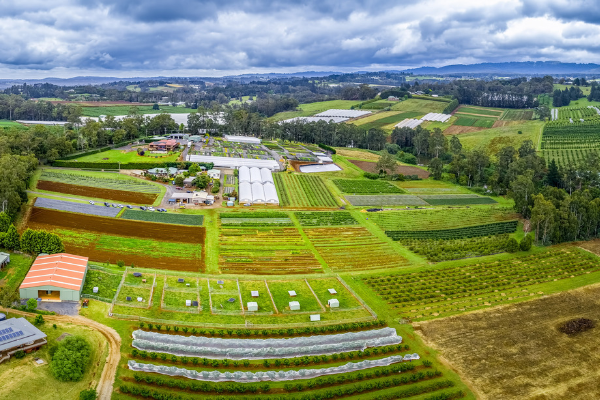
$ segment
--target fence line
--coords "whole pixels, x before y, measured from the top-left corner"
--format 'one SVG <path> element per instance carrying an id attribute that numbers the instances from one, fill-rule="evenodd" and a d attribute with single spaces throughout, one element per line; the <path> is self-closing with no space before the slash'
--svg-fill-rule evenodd
<path id="1" fill-rule="evenodd" d="M 377 319 L 377 315 L 362 299 L 352 288 L 338 275 L 336 277 L 341 284 L 356 298 L 359 302 L 371 315 L 373 319 Z"/>

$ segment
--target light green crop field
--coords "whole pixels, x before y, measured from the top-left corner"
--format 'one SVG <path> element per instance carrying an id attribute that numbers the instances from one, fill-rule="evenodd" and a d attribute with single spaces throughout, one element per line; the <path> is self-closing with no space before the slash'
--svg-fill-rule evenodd
<path id="1" fill-rule="evenodd" d="M 4 120 L 0 120 L 0 128 L 12 128 L 10 127 L 18 128 L 27 129 L 27 127 L 21 124 L 14 121 Z"/>
<path id="2" fill-rule="evenodd" d="M 107 150 L 103 152 L 85 156 L 75 159 L 79 162 L 120 162 L 124 163 L 137 162 L 155 162 L 158 164 L 166 162 L 173 162 L 178 160 L 179 153 L 164 156 L 160 155 L 152 155 L 148 152 L 143 156 L 138 155 L 136 151 Z"/>
<path id="3" fill-rule="evenodd" d="M 278 113 L 268 119 L 272 121 L 279 121 L 296 117 L 307 116 L 311 116 L 330 109 L 349 109 L 359 101 L 349 100 L 330 100 L 332 101 L 327 101 L 304 104 L 299 104 L 299 110 L 295 111 L 289 111 Z"/>
<path id="4" fill-rule="evenodd" d="M 541 135 L 544 122 L 540 121 L 527 121 L 519 124 L 482 130 L 482 131 L 459 134 L 459 138 L 462 144 L 464 149 L 482 149 L 486 151 L 490 154 L 496 154 L 502 147 L 511 146 L 518 148 L 525 140 L 532 140 L 534 145 L 538 143 Z M 521 130 L 521 134 L 517 133 Z"/>
<path id="5" fill-rule="evenodd" d="M 418 112 L 424 115 L 432 112 L 439 113 L 443 111 L 448 104 L 447 102 L 427 100 L 417 99 L 407 99 L 392 106 L 392 110 L 396 111 L 407 112 Z"/>
<path id="6" fill-rule="evenodd" d="M 159 110 L 154 110 L 152 104 L 148 105 L 138 106 L 132 105 L 121 105 L 82 107 L 82 113 L 84 117 L 98 117 L 101 115 L 110 115 L 115 116 L 128 115 L 131 108 L 135 106 L 140 114 L 157 114 L 165 112 L 168 113 L 190 113 L 195 112 L 198 110 L 183 107 L 161 106 Z"/>

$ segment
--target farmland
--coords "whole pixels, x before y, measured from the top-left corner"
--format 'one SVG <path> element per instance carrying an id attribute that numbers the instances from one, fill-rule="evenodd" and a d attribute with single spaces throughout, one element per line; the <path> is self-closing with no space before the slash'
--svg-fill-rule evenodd
<path id="1" fill-rule="evenodd" d="M 179 153 L 173 153 L 166 155 L 153 155 L 149 152 L 147 152 L 143 155 L 139 155 L 135 150 L 107 150 L 102 152 L 83 156 L 73 160 L 79 163 L 85 168 L 85 163 L 118 163 L 116 162 L 125 163 L 156 163 L 158 164 L 166 162 L 176 162 L 179 156 Z"/>
<path id="2" fill-rule="evenodd" d="M 490 306 L 526 300 L 544 293 L 545 288 L 549 288 L 560 280 L 570 281 L 563 283 L 579 286 L 586 281 L 577 278 L 600 270 L 600 264 L 597 259 L 588 253 L 574 247 L 566 247 L 532 255 L 526 255 L 513 258 L 504 258 L 490 262 L 472 262 L 403 273 L 391 276 L 366 277 L 364 281 L 401 315 L 415 321 L 447 316 Z M 406 291 L 409 286 L 413 291 Z"/>
<path id="3" fill-rule="evenodd" d="M 385 111 L 350 122 L 360 126 L 365 130 L 376 129 L 383 129 L 392 130 L 397 123 L 408 118 L 413 118 L 422 115 L 420 112 L 393 112 Z"/>
<path id="4" fill-rule="evenodd" d="M 412 98 L 404 101 L 399 102 L 391 107 L 392 111 L 411 112 L 419 112 L 422 116 L 432 112 L 435 113 L 440 113 L 444 110 L 448 103 L 441 101 L 427 100 Z"/>
<path id="5" fill-rule="evenodd" d="M 204 228 L 198 227 L 142 222 L 69 213 L 33 207 L 27 227 L 55 231 L 63 238 L 67 251 L 77 254 L 86 254 L 91 260 L 103 262 L 110 261 L 114 263 L 121 259 L 127 264 L 145 267 L 175 269 L 193 271 L 203 270 L 204 264 L 203 244 L 204 240 Z"/>
<path id="6" fill-rule="evenodd" d="M 358 224 L 355 218 L 348 212 L 342 211 L 336 212 L 296 212 L 295 215 L 301 226 L 329 226 L 352 225 Z"/>
<path id="7" fill-rule="evenodd" d="M 197 110 L 185 108 L 186 107 L 161 106 L 159 111 L 153 109 L 153 105 L 139 105 L 134 104 L 130 105 L 117 105 L 95 106 L 88 106 L 82 107 L 82 111 L 83 117 L 98 117 L 102 115 L 111 115 L 113 116 L 128 115 L 132 107 L 135 106 L 140 114 L 154 114 L 162 112 L 173 113 L 187 113 L 196 112 Z"/>
<path id="8" fill-rule="evenodd" d="M 354 206 L 408 206 L 427 205 L 429 204 L 417 196 L 411 195 L 346 195 L 345 198 Z"/>
<path id="9" fill-rule="evenodd" d="M 417 167 L 402 165 L 397 165 L 394 173 L 402 174 L 406 176 L 417 176 L 420 178 L 425 179 L 429 177 L 429 172 L 423 169 Z M 357 160 L 347 160 L 357 166 L 364 171 L 374 173 L 379 173 L 376 167 L 376 162 L 365 161 Z M 391 173 L 391 170 L 386 172 Z"/>
<path id="10" fill-rule="evenodd" d="M 280 202 L 282 206 L 303 207 L 336 207 L 337 203 L 335 199 L 320 177 L 311 175 L 285 174 L 275 174 L 274 179 L 278 194 L 280 198 Z"/>
<path id="11" fill-rule="evenodd" d="M 148 193 L 140 193 L 110 189 L 89 187 L 49 181 L 40 180 L 37 184 L 37 189 L 47 191 L 93 198 L 97 198 L 135 204 L 151 204 L 156 200 L 157 196 L 156 194 Z"/>
<path id="12" fill-rule="evenodd" d="M 460 194 L 452 195 L 420 195 L 419 197 L 431 205 L 465 205 L 488 204 L 494 204 L 498 202 L 490 197 L 486 197 L 474 195 L 462 195 Z"/>
<path id="13" fill-rule="evenodd" d="M 339 179 L 332 180 L 336 186 L 344 193 L 365 194 L 388 193 L 404 193 L 401 189 L 385 181 L 375 180 L 361 180 Z"/>
<path id="14" fill-rule="evenodd" d="M 504 113 L 500 119 L 500 120 L 505 121 L 529 120 L 533 119 L 533 110 L 523 110 L 507 109 Z"/>
<path id="15" fill-rule="evenodd" d="M 150 222 L 154 222 L 166 224 L 173 224 L 195 226 L 202 226 L 204 217 L 201 215 L 191 215 L 168 213 L 163 213 L 142 211 L 126 209 L 121 216 L 122 219 Z"/>
<path id="16" fill-rule="evenodd" d="M 392 237 L 396 240 L 399 240 L 401 244 L 416 254 L 426 257 L 430 262 L 437 262 L 477 257 L 497 254 L 507 251 L 509 244 L 509 234 L 499 234 L 492 236 L 482 236 L 486 234 L 492 234 L 495 232 L 485 230 L 487 226 L 468 228 L 460 230 L 468 232 L 458 234 L 454 231 L 438 233 L 434 231 L 430 231 L 431 235 L 425 236 L 418 235 L 422 232 L 408 232 L 407 237 L 412 234 L 418 238 L 396 237 Z M 448 237 L 448 239 L 435 239 L 436 236 L 440 237 Z M 459 238 L 465 236 L 469 238 Z M 422 238 L 427 236 L 427 240 Z M 472 236 L 478 233 L 478 236 Z"/>
<path id="17" fill-rule="evenodd" d="M 275 121 L 279 121 L 296 117 L 311 116 L 330 109 L 349 109 L 357 103 L 355 100 L 332 100 L 330 101 L 326 101 L 304 104 L 299 104 L 299 110 L 282 112 L 276 114 L 269 120 Z"/>
<path id="18" fill-rule="evenodd" d="M 110 272 L 97 269 L 89 269 L 87 273 L 84 286 L 82 290 L 82 294 L 97 296 L 104 299 L 112 301 L 117 291 L 118 287 L 123 275 L 110 273 Z M 98 292 L 94 294 L 93 289 L 94 287 L 98 287 Z"/>
<path id="19" fill-rule="evenodd" d="M 356 271 L 382 268 L 383 269 L 399 267 L 407 265 L 407 260 L 397 253 L 390 244 L 376 237 L 365 228 L 361 227 L 346 227 L 337 229 L 321 228 L 304 229 L 306 234 L 311 242 L 332 270 L 340 272 L 349 271 Z"/>
<path id="20" fill-rule="evenodd" d="M 512 233 L 516 231 L 518 221 L 513 221 L 497 222 L 465 227 L 444 229 L 428 230 L 386 230 L 386 234 L 394 240 L 411 239 L 430 239 L 439 240 L 460 239 L 495 235 L 507 233 Z"/>
<path id="21" fill-rule="evenodd" d="M 597 322 L 600 317 L 597 300 L 600 293 L 600 288 L 596 285 L 501 308 L 421 323 L 419 333 L 444 356 L 460 374 L 471 381 L 480 398 L 495 399 L 538 399 L 542 396 L 549 398 L 600 398 L 600 391 L 597 383 L 598 369 L 598 354 L 595 350 L 599 344 L 598 328 L 572 335 L 561 333 L 557 327 L 572 319 L 584 317 Z"/>
<path id="22" fill-rule="evenodd" d="M 306 245 L 298 230 L 294 228 L 236 228 L 222 227 L 219 237 L 219 269 L 225 273 L 270 275 L 275 274 L 300 274 L 322 272 L 322 267 Z"/>

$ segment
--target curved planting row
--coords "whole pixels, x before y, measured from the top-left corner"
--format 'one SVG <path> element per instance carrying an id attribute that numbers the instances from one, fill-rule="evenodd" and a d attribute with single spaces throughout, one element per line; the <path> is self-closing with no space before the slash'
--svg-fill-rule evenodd
<path id="1" fill-rule="evenodd" d="M 238 371 L 237 372 L 201 371 L 192 370 L 171 366 L 137 363 L 131 359 L 128 363 L 128 367 L 133 371 L 150 372 L 173 376 L 179 376 L 196 380 L 215 382 L 222 382 L 226 381 L 243 382 L 282 381 L 289 381 L 303 379 L 316 378 L 322 376 L 331 375 L 363 370 L 375 367 L 387 366 L 404 361 L 419 360 L 419 355 L 415 353 L 402 356 L 392 356 L 380 359 L 355 362 L 351 362 L 337 367 L 306 369 L 282 371 L 260 371 L 255 373 Z"/>
<path id="2" fill-rule="evenodd" d="M 465 227 L 449 229 L 414 231 L 385 231 L 386 235 L 394 240 L 409 239 L 440 239 L 445 240 L 469 238 L 495 235 L 515 232 L 518 224 L 518 220 L 509 221 L 494 223 Z"/>

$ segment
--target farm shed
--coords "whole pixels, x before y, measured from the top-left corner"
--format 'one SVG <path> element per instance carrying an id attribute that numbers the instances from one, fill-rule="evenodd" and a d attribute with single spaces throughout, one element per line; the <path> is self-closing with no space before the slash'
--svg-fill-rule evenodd
<path id="1" fill-rule="evenodd" d="M 315 314 L 317 315 L 310 315 L 310 321 L 313 322 L 320 321 L 320 314 Z"/>
<path id="2" fill-rule="evenodd" d="M 297 301 L 291 301 L 293 302 L 289 302 L 289 306 L 290 310 L 294 311 L 295 310 L 300 310 L 300 303 Z"/>
<path id="3" fill-rule="evenodd" d="M 243 158 L 197 155 L 187 155 L 187 161 L 198 163 L 213 163 L 214 167 L 219 168 L 230 168 L 234 169 L 243 166 L 265 168 L 272 170 L 279 170 L 280 166 L 278 162 L 274 160 L 247 159 Z"/>
<path id="4" fill-rule="evenodd" d="M 252 184 L 257 183 L 261 183 L 262 185 L 262 178 L 261 173 L 259 168 L 255 167 L 251 167 L 250 170 L 250 181 Z"/>
<path id="5" fill-rule="evenodd" d="M 248 301 L 247 306 L 248 311 L 258 311 L 258 303 L 256 302 L 249 302 Z"/>
<path id="6" fill-rule="evenodd" d="M 255 137 L 243 136 L 228 135 L 224 135 L 223 137 L 225 141 L 243 143 L 255 144 L 259 144 L 261 143 L 261 139 Z"/>
<path id="7" fill-rule="evenodd" d="M 183 182 L 186 187 L 188 187 L 192 186 L 193 182 L 195 178 L 196 177 L 188 177 L 184 179 Z"/>
<path id="8" fill-rule="evenodd" d="M 220 179 L 221 173 L 221 171 L 216 169 L 211 169 L 207 171 L 208 176 L 213 179 Z"/>
<path id="9" fill-rule="evenodd" d="M 193 193 L 174 193 L 171 195 L 171 199 L 175 199 L 177 201 L 175 202 L 187 203 L 191 203 L 193 198 Z"/>
<path id="10" fill-rule="evenodd" d="M 10 254 L 2 252 L 0 252 L 0 269 L 1 269 L 9 263 L 10 263 Z"/>
<path id="11" fill-rule="evenodd" d="M 255 182 L 251 184 L 252 190 L 252 203 L 255 204 L 262 204 L 266 202 L 265 196 L 264 189 L 262 184 L 258 182 Z"/>
<path id="12" fill-rule="evenodd" d="M 34 326 L 24 318 L 10 318 L 0 322 L 0 363 L 9 359 L 17 351 L 22 350 L 28 353 L 36 351 L 43 345 L 47 344 L 47 335 Z"/>
<path id="13" fill-rule="evenodd" d="M 252 203 L 252 188 L 250 183 L 248 182 L 243 182 L 239 184 L 239 202 L 242 203 Z"/>
<path id="14" fill-rule="evenodd" d="M 49 255 L 40 255 L 37 257 L 23 281 L 19 289 L 21 299 L 36 298 L 53 301 L 79 301 L 88 267 L 88 258 L 64 253 Z"/>
<path id="15" fill-rule="evenodd" d="M 266 168 L 261 168 L 260 171 L 261 176 L 263 185 L 264 184 L 267 183 L 274 183 L 274 182 L 271 170 L 270 170 Z"/>
<path id="16" fill-rule="evenodd" d="M 265 198 L 266 203 L 271 204 L 279 204 L 279 201 L 276 189 L 273 183 L 266 183 L 263 187 Z"/>
<path id="17" fill-rule="evenodd" d="M 250 183 L 250 171 L 249 167 L 245 166 L 241 166 L 238 171 L 238 179 L 240 183 L 245 182 Z"/>

